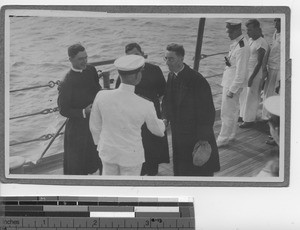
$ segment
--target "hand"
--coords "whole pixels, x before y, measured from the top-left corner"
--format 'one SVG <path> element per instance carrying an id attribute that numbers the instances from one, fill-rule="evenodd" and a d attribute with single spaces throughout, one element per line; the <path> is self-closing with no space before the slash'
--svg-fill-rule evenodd
<path id="1" fill-rule="evenodd" d="M 234 94 L 233 92 L 232 94 L 232 92 L 228 90 L 226 94 L 228 96 L 226 97 L 232 98 Z"/>
<path id="2" fill-rule="evenodd" d="M 166 119 L 163 119 L 163 121 L 165 125 L 166 129 L 168 127 L 169 123 L 170 122 Z"/>
<path id="3" fill-rule="evenodd" d="M 90 105 L 88 105 L 85 109 L 85 114 L 88 115 L 91 113 L 92 105 L 91 103 Z"/>
<path id="4" fill-rule="evenodd" d="M 249 81 L 248 79 L 248 87 L 251 87 L 253 83 L 253 78 L 250 77 Z"/>

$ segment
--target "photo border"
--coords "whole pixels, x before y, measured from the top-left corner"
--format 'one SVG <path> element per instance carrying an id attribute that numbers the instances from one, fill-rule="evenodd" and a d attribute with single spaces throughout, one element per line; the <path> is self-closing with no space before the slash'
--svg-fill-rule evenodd
<path id="1" fill-rule="evenodd" d="M 34 184 L 65 185 L 90 185 L 113 186 L 194 186 L 223 187 L 239 186 L 272 187 L 284 187 L 289 185 L 290 173 L 290 151 L 291 99 L 291 70 L 290 49 L 290 8 L 283 6 L 145 6 L 70 6 L 51 6 L 29 5 L 25 6 L 13 5 L 8 5 L 1 8 L 1 45 L 0 55 L 1 63 L 0 62 L 1 76 L 0 80 L 1 84 L 0 117 L 1 128 L 4 132 L 1 132 L 0 139 L 0 178 L 3 183 Z M 84 176 L 76 176 L 76 178 L 66 179 L 55 175 L 56 179 L 49 178 L 43 176 L 43 179 L 29 178 L 5 178 L 5 103 L 7 99 L 5 96 L 5 61 L 4 63 L 5 49 L 4 39 L 5 33 L 5 10 L 48 10 L 71 11 L 99 12 L 116 13 L 139 13 L 194 14 L 260 14 L 285 14 L 285 29 L 286 33 L 285 40 L 286 79 L 285 88 L 285 102 L 284 157 L 284 178 L 283 182 L 272 182 L 258 181 L 259 182 L 246 181 L 244 177 L 240 182 L 236 178 L 232 178 L 236 181 L 229 180 L 215 181 L 193 181 L 171 180 L 147 180 L 137 179 L 139 180 L 117 179 L 109 180 L 88 178 Z"/>

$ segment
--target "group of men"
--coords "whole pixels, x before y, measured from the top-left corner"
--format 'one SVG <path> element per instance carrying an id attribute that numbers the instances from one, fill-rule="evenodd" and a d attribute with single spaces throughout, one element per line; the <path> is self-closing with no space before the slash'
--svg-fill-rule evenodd
<path id="1" fill-rule="evenodd" d="M 221 115 L 222 124 L 220 133 L 217 139 L 217 143 L 218 147 L 226 146 L 233 142 L 235 139 L 237 129 L 238 121 L 243 122 L 238 126 L 241 128 L 249 128 L 253 126 L 257 119 L 259 109 L 259 105 L 262 100 L 264 101 L 269 97 L 278 93 L 276 89 L 279 87 L 280 81 L 280 19 L 276 18 L 274 22 L 276 30 L 273 37 L 273 42 L 271 48 L 263 37 L 259 21 L 256 19 L 249 19 L 246 23 L 247 34 L 249 38 L 248 42 L 242 32 L 242 21 L 234 19 L 226 21 L 226 30 L 232 42 L 229 53 L 225 58 L 226 65 L 222 80 L 223 92 L 222 96 Z M 261 119 L 267 121 L 268 112 L 263 105 Z M 269 140 L 267 143 L 272 144 Z"/>
<path id="2" fill-rule="evenodd" d="M 171 44 L 166 47 L 165 59 L 170 71 L 167 82 L 158 66 L 145 62 L 144 54 L 140 46 L 136 43 L 130 43 L 125 48 L 125 55 L 117 59 L 114 64 L 119 74 L 115 90 L 101 90 L 95 68 L 87 64 L 87 55 L 83 46 L 77 43 L 69 48 L 69 56 L 72 66 L 59 88 L 58 104 L 62 115 L 68 118 L 65 135 L 64 150 L 64 175 L 84 175 L 98 173 L 105 175 L 147 175 L 152 176 L 157 175 L 159 163 L 169 163 L 169 154 L 166 127 L 170 124 L 172 133 L 174 176 L 211 176 L 220 169 L 218 151 L 213 130 L 215 111 L 210 86 L 203 76 L 184 63 L 185 50 L 182 45 Z M 200 146 L 208 143 L 211 147 L 211 155 L 205 164 L 200 167 L 193 164 L 193 158 L 192 153 L 197 142 Z"/>
<path id="3" fill-rule="evenodd" d="M 229 54 L 225 59 L 226 66 L 222 81 L 223 91 L 221 111 L 222 128 L 216 142 L 213 128 L 215 117 L 215 109 L 210 86 L 204 77 L 184 63 L 185 50 L 183 46 L 175 43 L 170 44 L 166 47 L 164 59 L 169 69 L 168 77 L 166 81 L 161 70 L 158 66 L 145 62 L 145 56 L 138 43 L 130 43 L 125 48 L 125 55 L 117 59 L 114 64 L 119 74 L 115 90 L 102 90 L 97 72 L 94 67 L 87 64 L 87 53 L 82 45 L 76 44 L 69 47 L 68 54 L 72 66 L 59 88 L 58 104 L 62 115 L 68 118 L 66 125 L 64 144 L 64 175 L 84 175 L 91 174 L 114 175 L 129 175 L 133 176 L 146 175 L 152 176 L 157 175 L 159 163 L 169 163 L 169 154 L 166 128 L 170 125 L 172 137 L 173 163 L 174 176 L 213 176 L 220 168 L 218 148 L 228 144 L 235 139 L 236 128 L 239 114 L 244 121 L 239 127 L 244 128 L 250 127 L 256 118 L 256 112 L 259 102 L 261 86 L 263 75 L 262 67 L 267 55 L 270 53 L 268 65 L 269 75 L 265 74 L 266 80 L 264 88 L 264 94 L 265 98 L 275 94 L 275 88 L 279 80 L 278 60 L 273 56 L 280 54 L 280 35 L 280 19 L 275 19 L 277 32 L 270 52 L 267 44 L 263 38 L 259 23 L 255 18 L 247 21 L 246 25 L 249 41 L 243 36 L 241 28 L 241 20 L 230 20 L 226 22 L 227 33 L 232 41 Z M 193 154 L 196 146 L 206 146 L 210 146 L 210 154 L 208 160 L 201 166 L 193 164 Z"/>

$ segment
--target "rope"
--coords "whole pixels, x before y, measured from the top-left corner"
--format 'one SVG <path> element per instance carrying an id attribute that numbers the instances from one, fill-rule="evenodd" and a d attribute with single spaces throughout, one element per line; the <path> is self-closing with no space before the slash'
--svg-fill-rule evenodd
<path id="1" fill-rule="evenodd" d="M 44 115 L 55 112 L 59 111 L 59 109 L 60 108 L 56 107 L 52 109 L 51 108 L 49 109 L 45 109 L 39 112 L 33 113 L 31 114 L 27 114 L 14 117 L 11 117 L 10 120 L 21 118 L 32 116 L 36 115 L 40 115 L 40 114 Z"/>
<path id="2" fill-rule="evenodd" d="M 208 57 L 219 55 L 223 54 L 227 54 L 229 52 L 218 52 L 220 53 L 208 54 L 210 55 L 202 54 L 201 55 L 201 59 L 204 59 Z"/>
<path id="3" fill-rule="evenodd" d="M 51 81 L 46 85 L 35 86 L 24 88 L 13 90 L 10 91 L 10 93 L 20 91 L 34 89 L 38 88 L 47 87 L 53 88 L 55 85 L 59 85 L 60 83 L 59 79 L 58 81 L 54 82 L 55 81 Z"/>
<path id="4" fill-rule="evenodd" d="M 9 145 L 12 146 L 19 145 L 21 144 L 33 142 L 38 141 L 45 141 L 50 139 L 54 137 L 53 136 L 56 134 L 44 134 L 46 135 L 42 135 L 41 137 L 30 140 L 20 142 L 16 142 Z M 59 135 L 63 135 L 64 133 L 63 131 L 61 134 L 60 132 L 57 136 Z"/>

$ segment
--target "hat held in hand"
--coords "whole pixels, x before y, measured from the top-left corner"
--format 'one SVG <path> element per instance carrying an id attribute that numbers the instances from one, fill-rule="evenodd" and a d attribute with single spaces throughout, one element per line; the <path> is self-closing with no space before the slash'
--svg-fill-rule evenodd
<path id="1" fill-rule="evenodd" d="M 206 141 L 198 141 L 195 145 L 194 149 L 192 153 L 193 157 L 193 164 L 196 166 L 203 166 L 209 159 L 211 155 L 212 150 L 210 144 Z"/>

